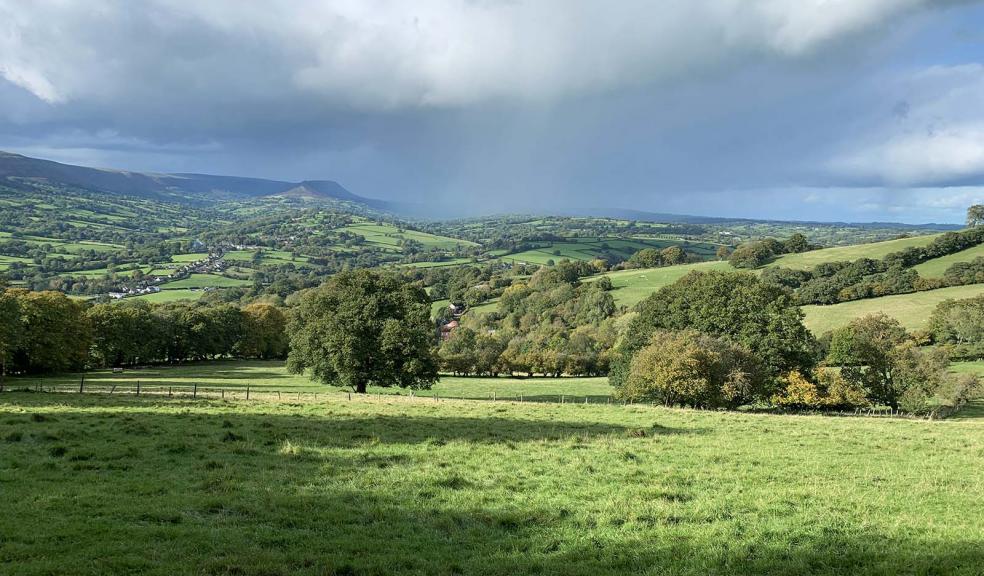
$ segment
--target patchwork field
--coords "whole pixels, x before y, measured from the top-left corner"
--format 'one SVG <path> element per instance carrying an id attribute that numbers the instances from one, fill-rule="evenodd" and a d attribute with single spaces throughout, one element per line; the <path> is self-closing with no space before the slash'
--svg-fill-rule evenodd
<path id="1" fill-rule="evenodd" d="M 982 244 L 950 255 L 944 256 L 925 262 L 914 267 L 915 270 L 923 277 L 942 277 L 947 269 L 955 263 L 960 262 L 968 262 L 972 261 L 976 258 L 984 256 L 984 244 Z"/>
<path id="2" fill-rule="evenodd" d="M 682 246 L 689 252 L 708 258 L 713 257 L 719 245 L 700 242 L 686 242 L 679 240 L 640 238 L 628 239 L 608 238 L 584 239 L 580 238 L 572 241 L 543 243 L 537 248 L 509 254 L 496 254 L 502 261 L 545 265 L 550 261 L 558 262 L 563 259 L 589 261 L 611 253 L 625 260 L 636 252 L 646 248 L 655 248 L 660 249 L 672 246 Z"/>
<path id="3" fill-rule="evenodd" d="M 163 291 L 194 288 L 222 288 L 248 286 L 252 284 L 250 281 L 226 277 L 213 274 L 199 274 L 195 273 L 186 278 L 163 284 L 161 287 Z"/>
<path id="4" fill-rule="evenodd" d="M 926 327 L 929 317 L 936 305 L 947 299 L 959 299 L 973 297 L 984 293 L 984 284 L 976 284 L 898 295 L 894 295 L 848 302 L 824 306 L 803 306 L 806 315 L 805 322 L 808 328 L 818 335 L 845 325 L 855 318 L 869 314 L 881 312 L 897 319 L 909 330 L 918 330 Z"/>
<path id="5" fill-rule="evenodd" d="M 200 298 L 206 293 L 202 290 L 182 289 L 167 289 L 157 293 L 148 294 L 132 297 L 132 299 L 144 300 L 155 303 L 161 303 L 185 300 L 196 300 Z"/>
<path id="6" fill-rule="evenodd" d="M 338 230 L 364 236 L 367 243 L 394 248 L 398 247 L 403 240 L 412 240 L 420 243 L 426 248 L 438 248 L 449 249 L 458 246 L 476 246 L 473 242 L 406 229 L 401 232 L 397 227 L 387 224 L 376 223 L 367 221 L 343 227 Z"/>
<path id="7" fill-rule="evenodd" d="M 936 422 L 882 419 L 755 415 L 628 406 L 456 401 L 423 399 L 322 397 L 317 401 L 257 401 L 9 392 L 0 394 L 0 481 L 5 509 L 0 516 L 0 565 L 4 574 L 244 574 L 680 574 L 926 574 L 977 575 L 984 564 L 984 475 L 984 422 L 976 419 Z"/>
<path id="8" fill-rule="evenodd" d="M 933 234 L 872 243 L 829 248 L 794 254 L 789 254 L 778 257 L 770 266 L 780 266 L 788 268 L 808 270 L 819 264 L 837 261 L 852 261 L 861 258 L 880 259 L 891 253 L 900 251 L 906 248 L 916 246 L 925 246 L 932 242 L 938 235 Z"/>
<path id="9" fill-rule="evenodd" d="M 613 289 L 612 294 L 616 304 L 631 307 L 662 287 L 671 284 L 692 271 L 736 271 L 729 263 L 721 261 L 672 266 L 648 269 L 634 269 L 611 272 L 584 280 L 590 282 L 596 281 L 603 276 L 607 277 L 612 281 Z"/>

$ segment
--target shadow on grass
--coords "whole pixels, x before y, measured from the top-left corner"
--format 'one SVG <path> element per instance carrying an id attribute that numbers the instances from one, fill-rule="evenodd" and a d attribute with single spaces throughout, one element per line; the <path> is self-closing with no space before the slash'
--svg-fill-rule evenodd
<path id="1" fill-rule="evenodd" d="M 127 396 L 26 393 L 11 392 L 0 396 L 0 400 L 29 409 L 32 405 L 42 407 L 53 417 L 83 418 L 90 413 L 79 411 L 75 407 L 120 408 L 113 416 L 123 420 L 137 433 L 149 433 L 155 430 L 181 430 L 189 424 L 212 423 L 217 427 L 221 424 L 234 421 L 241 430 L 262 441 L 268 441 L 303 435 L 304 443 L 324 447 L 348 447 L 368 444 L 407 444 L 461 441 L 472 443 L 527 442 L 613 435 L 643 438 L 653 436 L 702 433 L 703 429 L 666 427 L 656 423 L 644 428 L 597 422 L 576 422 L 545 419 L 538 420 L 495 416 L 429 416 L 423 409 L 440 405 L 424 399 L 396 406 L 408 408 L 405 414 L 373 414 L 373 404 L 364 404 L 366 414 L 335 413 L 332 408 L 346 408 L 353 405 L 337 398 L 326 404 L 303 403 L 295 406 L 307 409 L 325 409 L 323 413 L 263 413 L 264 407 L 289 409 L 291 402 L 250 404 L 250 412 L 232 412 L 239 404 L 225 404 L 220 401 L 160 396 Z M 182 408 L 219 409 L 214 413 L 199 412 L 165 413 L 158 411 L 161 407 Z"/>
<path id="2" fill-rule="evenodd" d="M 494 456 L 442 444 L 457 440 L 476 444 L 562 439 L 574 436 L 624 434 L 642 446 L 646 439 L 619 425 L 570 422 L 538 422 L 512 418 L 434 417 L 423 411 L 405 415 L 236 413 L 236 405 L 214 404 L 218 412 L 179 411 L 190 401 L 159 402 L 155 405 L 179 410 L 154 413 L 155 402 L 122 398 L 12 394 L 1 400 L 25 410 L 0 417 L 0 431 L 21 433 L 0 452 L 15 474 L 0 475 L 7 499 L 0 521 L 0 564 L 14 573 L 123 573 L 275 576 L 293 574 L 379 575 L 388 574 L 486 575 L 743 574 L 800 575 L 978 574 L 984 562 L 984 547 L 972 539 L 942 541 L 918 529 L 894 535 L 878 533 L 864 518 L 834 514 L 808 524 L 772 523 L 747 501 L 702 507 L 700 491 L 686 475 L 659 493 L 641 492 L 666 504 L 653 507 L 603 485 L 584 468 L 545 469 L 537 459 L 558 457 L 558 452 L 516 452 L 521 456 L 497 465 Z M 577 496 L 579 484 L 593 484 L 611 496 L 598 501 Z M 601 449 L 588 461 L 600 466 L 606 452 Z M 659 435 L 686 432 L 654 428 Z"/>
<path id="3" fill-rule="evenodd" d="M 947 420 L 959 421 L 970 420 L 984 420 L 984 398 L 971 401 L 954 415 L 950 416 Z"/>

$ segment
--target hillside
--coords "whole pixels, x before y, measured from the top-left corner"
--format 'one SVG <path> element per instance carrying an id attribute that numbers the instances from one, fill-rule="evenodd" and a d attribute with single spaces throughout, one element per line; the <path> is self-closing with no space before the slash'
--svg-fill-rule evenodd
<path id="1" fill-rule="evenodd" d="M 664 286 L 671 284 L 692 271 L 736 271 L 728 262 L 717 261 L 692 264 L 643 269 L 630 269 L 611 272 L 584 280 L 590 282 L 596 281 L 602 277 L 606 277 L 611 280 L 613 288 L 612 295 L 617 305 L 629 307 L 633 306 Z"/>
<path id="2" fill-rule="evenodd" d="M 385 202 L 364 198 L 350 192 L 335 181 L 314 181 L 292 182 L 255 178 L 185 173 L 173 174 L 145 173 L 111 169 L 100 169 L 71 165 L 0 151 L 0 183 L 14 188 L 31 188 L 41 184 L 57 187 L 65 187 L 153 200 L 200 204 L 209 204 L 226 200 L 240 200 L 280 195 L 297 197 L 324 198 L 353 202 L 380 209 L 386 206 Z"/>
<path id="3" fill-rule="evenodd" d="M 824 263 L 839 261 L 853 261 L 861 258 L 880 259 L 891 253 L 900 251 L 913 246 L 926 246 L 939 236 L 938 234 L 924 235 L 877 242 L 827 248 L 800 253 L 782 255 L 775 259 L 769 266 L 807 270 Z"/>
<path id="4" fill-rule="evenodd" d="M 909 330 L 918 330 L 926 327 L 931 313 L 939 303 L 947 299 L 960 299 L 973 297 L 984 294 L 984 284 L 974 284 L 912 293 L 871 298 L 825 306 L 803 306 L 806 315 L 805 323 L 809 329 L 818 335 L 843 326 L 855 318 L 874 313 L 883 313 L 896 319 Z"/>

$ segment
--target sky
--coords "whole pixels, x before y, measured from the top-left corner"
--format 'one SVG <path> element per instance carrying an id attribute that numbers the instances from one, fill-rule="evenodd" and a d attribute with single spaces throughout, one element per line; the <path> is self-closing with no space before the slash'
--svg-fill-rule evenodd
<path id="1" fill-rule="evenodd" d="M 984 2 L 934 0 L 414 0 L 267 0 L 261 3 L 236 0 L 0 0 L 0 149 L 69 163 L 140 171 L 213 173 L 289 180 L 334 179 L 358 195 L 430 205 L 435 216 L 584 210 L 611 208 L 730 217 L 846 221 L 961 222 L 967 205 L 984 201 Z"/>

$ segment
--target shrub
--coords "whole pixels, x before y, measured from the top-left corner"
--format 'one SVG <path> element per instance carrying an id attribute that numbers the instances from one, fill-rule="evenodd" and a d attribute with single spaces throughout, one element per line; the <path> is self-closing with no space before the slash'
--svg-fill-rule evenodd
<path id="1" fill-rule="evenodd" d="M 632 358 L 627 379 L 617 392 L 626 400 L 639 401 L 653 400 L 668 405 L 681 404 L 698 407 L 737 407 L 755 398 L 766 382 L 760 367 L 752 354 L 745 348 L 725 340 L 690 330 L 677 331 L 659 331 L 653 335 L 651 341 Z"/>

